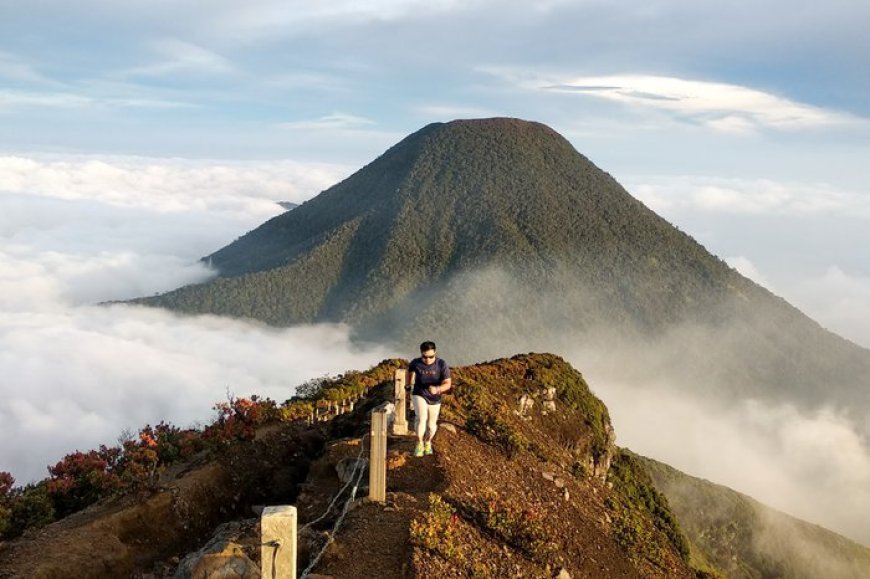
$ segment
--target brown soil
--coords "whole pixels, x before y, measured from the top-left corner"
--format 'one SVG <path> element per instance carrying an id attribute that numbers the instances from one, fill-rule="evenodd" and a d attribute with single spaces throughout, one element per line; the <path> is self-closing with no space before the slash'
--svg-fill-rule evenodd
<path id="1" fill-rule="evenodd" d="M 387 479 L 387 501 L 383 504 L 369 502 L 367 498 L 360 499 L 346 517 L 335 542 L 329 546 L 314 572 L 329 576 L 352 579 L 407 577 L 411 574 L 410 564 L 412 552 L 409 534 L 411 520 L 426 510 L 428 493 L 443 491 L 445 483 L 443 473 L 435 455 L 416 458 L 412 456 L 415 439 L 411 437 L 390 437 L 388 442 Z M 338 481 L 333 465 L 344 456 L 357 454 L 332 450 L 312 470 L 312 475 L 323 475 L 308 483 L 321 488 L 338 488 Z M 358 448 L 358 439 L 350 443 Z"/>
<path id="2" fill-rule="evenodd" d="M 632 561 L 611 535 L 609 515 L 603 501 L 609 491 L 603 482 L 590 478 L 578 479 L 557 465 L 545 463 L 526 453 L 508 459 L 500 449 L 486 444 L 459 428 L 453 432 L 441 428 L 435 439 L 436 455 L 419 458 L 412 457 L 413 437 L 392 437 L 389 442 L 387 503 L 381 504 L 360 500 L 348 514 L 334 541 L 312 572 L 337 578 L 472 577 L 555 577 L 563 568 L 573 577 L 695 577 L 678 557 L 670 557 L 667 569 L 656 569 Z M 539 559 L 511 545 L 462 515 L 461 507 L 492 491 L 505 501 L 521 504 L 539 513 L 556 545 L 553 555 Z M 412 519 L 422 520 L 429 508 L 428 493 L 438 493 L 458 509 L 457 542 L 460 554 L 451 561 L 412 542 L 409 530 Z M 358 440 L 338 444 L 312 468 L 312 478 L 306 484 L 324 490 L 310 503 L 301 495 L 300 511 L 322 512 L 324 495 L 328 498 L 339 486 L 334 466 L 343 456 L 357 456 Z"/>

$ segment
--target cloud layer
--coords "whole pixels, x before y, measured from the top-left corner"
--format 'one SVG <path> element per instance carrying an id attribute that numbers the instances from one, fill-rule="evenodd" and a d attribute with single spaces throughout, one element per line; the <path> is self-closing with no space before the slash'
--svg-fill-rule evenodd
<path id="1" fill-rule="evenodd" d="M 182 318 L 163 311 L 119 305 L 103 308 L 92 304 L 154 293 L 203 280 L 212 275 L 197 259 L 282 210 L 275 200 L 303 201 L 335 178 L 336 167 L 287 163 L 233 166 L 181 161 L 72 158 L 50 160 L 0 157 L 0 207 L 0 394 L 6 402 L 0 409 L 0 437 L 21 442 L 0 448 L 0 470 L 9 470 L 22 482 L 45 477 L 45 467 L 73 450 L 115 443 L 121 432 L 166 419 L 184 427 L 211 419 L 211 405 L 231 395 L 257 394 L 283 400 L 292 395 L 294 387 L 312 377 L 370 366 L 387 355 L 376 347 L 364 351 L 350 344 L 346 327 L 314 326 L 280 330 L 244 322 L 210 317 Z"/>
<path id="2" fill-rule="evenodd" d="M 870 446 L 855 424 L 827 408 L 806 414 L 786 405 L 771 405 L 749 400 L 725 407 L 694 398 L 683 389 L 678 391 L 671 385 L 653 380 L 642 384 L 616 383 L 596 375 L 595 368 L 587 369 L 586 375 L 611 412 L 620 445 L 665 462 L 689 474 L 723 484 L 794 516 L 819 524 L 870 546 L 870 531 L 866 523 L 866 515 L 870 510 Z"/>

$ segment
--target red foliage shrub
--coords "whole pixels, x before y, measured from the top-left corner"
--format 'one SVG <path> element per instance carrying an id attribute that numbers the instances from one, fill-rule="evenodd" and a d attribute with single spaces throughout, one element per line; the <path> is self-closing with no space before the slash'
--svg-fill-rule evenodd
<path id="1" fill-rule="evenodd" d="M 57 516 L 62 517 L 77 511 L 95 502 L 101 498 L 120 489 L 122 485 L 115 471 L 121 457 L 121 448 L 101 446 L 99 450 L 83 453 L 78 451 L 68 455 L 54 466 L 49 468 L 50 477 L 47 486 L 48 493 L 53 502 Z"/>
<path id="2" fill-rule="evenodd" d="M 3 504 L 5 500 L 9 497 L 9 494 L 13 487 L 14 486 L 15 480 L 10 473 L 6 472 L 0 472 L 0 504 Z"/>
<path id="3" fill-rule="evenodd" d="M 252 396 L 251 399 L 241 398 L 232 398 L 227 402 L 218 403 L 214 407 L 218 415 L 214 423 L 207 427 L 202 435 L 206 441 L 215 446 L 224 446 L 239 441 L 251 440 L 255 437 L 256 427 L 271 419 L 276 419 L 279 415 L 275 402 L 269 399 L 260 399 L 256 396 Z"/>

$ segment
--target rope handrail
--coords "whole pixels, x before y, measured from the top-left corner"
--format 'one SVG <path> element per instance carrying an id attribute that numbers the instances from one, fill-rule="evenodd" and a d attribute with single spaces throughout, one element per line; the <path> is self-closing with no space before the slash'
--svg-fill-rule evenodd
<path id="1" fill-rule="evenodd" d="M 357 470 L 361 467 L 362 463 L 361 459 L 365 451 L 365 446 L 364 442 L 368 434 L 365 434 L 360 440 L 360 451 L 357 457 L 355 465 L 347 482 L 335 495 L 324 513 L 319 517 L 307 523 L 298 530 L 300 532 L 310 527 L 326 518 L 331 511 L 337 501 L 351 483 L 356 475 Z"/>
<path id="2" fill-rule="evenodd" d="M 337 533 L 346 516 L 350 509 L 350 505 L 354 502 L 364 470 L 360 469 L 353 487 L 351 494 L 345 503 L 341 514 L 336 521 L 332 529 L 328 534 L 327 540 L 317 555 L 300 575 L 300 579 L 306 579 L 318 563 L 325 553 L 327 549 L 334 541 Z"/>

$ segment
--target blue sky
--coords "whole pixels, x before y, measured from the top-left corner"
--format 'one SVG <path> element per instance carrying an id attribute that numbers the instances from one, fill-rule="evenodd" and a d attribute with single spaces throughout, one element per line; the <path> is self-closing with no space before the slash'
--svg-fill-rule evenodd
<path id="1" fill-rule="evenodd" d="M 581 151 L 618 173 L 699 171 L 716 175 L 804 177 L 856 184 L 866 175 L 848 166 L 867 152 L 870 81 L 863 58 L 870 46 L 862 27 L 870 15 L 864 3 L 839 1 L 797 9 L 789 2 L 646 2 L 556 1 L 535 3 L 483 1 L 340 1 L 324 4 L 278 1 L 193 1 L 0 2 L 0 108 L 4 129 L 0 144 L 5 151 L 55 151 L 238 159 L 299 157 L 361 164 L 400 137 L 432 121 L 469 116 L 506 115 L 544 121 L 572 139 Z M 806 167 L 810 157 L 831 169 Z"/>
<path id="2" fill-rule="evenodd" d="M 121 431 L 165 418 L 184 424 L 207 419 L 210 405 L 230 392 L 280 395 L 311 376 L 364 366 L 400 352 L 355 349 L 341 326 L 280 330 L 115 308 L 94 310 L 88 304 L 162 291 L 209 276 L 194 262 L 281 211 L 275 200 L 303 201 L 338 181 L 426 123 L 472 117 L 511 116 L 548 123 L 645 203 L 745 274 L 801 308 L 823 325 L 870 348 L 870 67 L 869 2 L 837 0 L 827 2 L 667 0 L 422 1 L 154 0 L 0 0 L 0 377 L 2 439 L 26 435 L 29 445 L 0 449 L 0 470 L 12 470 L 22 481 L 45 475 L 44 466 L 72 448 L 112 442 Z M 772 463 L 770 456 L 850 455 L 826 486 L 829 498 L 853 497 L 851 504 L 831 505 L 805 515 L 870 542 L 865 523 L 870 502 L 870 451 L 857 429 L 830 414 L 795 416 L 793 409 L 755 407 L 720 428 L 747 432 L 746 424 L 779 425 L 764 456 L 756 439 L 730 447 L 731 455 L 771 466 L 770 476 L 741 481 L 739 469 L 717 469 L 703 460 L 718 453 L 705 447 L 692 456 L 670 452 L 675 446 L 639 420 L 616 425 L 627 443 L 687 469 L 775 501 L 782 486 L 764 480 L 806 481 L 795 461 Z M 711 423 L 675 419 L 674 440 L 695 439 Z M 796 488 L 789 506 L 818 504 L 819 488 Z M 646 409 L 614 395 L 614 416 L 643 415 Z M 794 443 L 795 431 L 822 432 L 809 443 Z M 327 343 L 330 353 L 318 356 L 309 345 Z"/>

